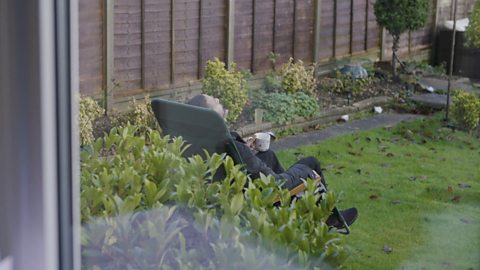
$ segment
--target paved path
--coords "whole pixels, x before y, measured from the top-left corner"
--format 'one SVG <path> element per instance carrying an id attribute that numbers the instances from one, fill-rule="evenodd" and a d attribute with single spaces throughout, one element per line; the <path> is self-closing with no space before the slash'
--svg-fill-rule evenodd
<path id="1" fill-rule="evenodd" d="M 447 90 L 448 86 L 448 80 L 446 79 L 435 78 L 429 77 L 423 77 L 425 78 L 420 78 L 419 81 L 422 85 L 427 86 L 431 86 L 436 90 Z M 466 78 L 460 78 L 458 79 L 452 80 L 451 84 L 451 88 L 452 90 L 456 89 L 460 89 L 464 90 L 468 92 L 477 92 L 479 91 L 470 80 Z"/>
<path id="2" fill-rule="evenodd" d="M 322 130 L 314 131 L 309 132 L 290 137 L 283 138 L 271 143 L 271 150 L 277 150 L 295 148 L 304 145 L 316 143 L 326 139 L 348 133 L 365 130 L 373 129 L 373 128 L 389 126 L 405 121 L 413 120 L 421 116 L 418 115 L 407 114 L 381 114 L 366 119 L 358 120 L 336 125 Z"/>

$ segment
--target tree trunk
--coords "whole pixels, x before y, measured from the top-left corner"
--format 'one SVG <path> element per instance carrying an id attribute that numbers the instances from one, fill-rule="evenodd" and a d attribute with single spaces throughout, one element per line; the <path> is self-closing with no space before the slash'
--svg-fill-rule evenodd
<path id="1" fill-rule="evenodd" d="M 393 75 L 396 79 L 397 75 L 397 54 L 399 43 L 400 36 L 398 35 L 392 35 L 393 39 L 392 52 L 392 63 Z"/>

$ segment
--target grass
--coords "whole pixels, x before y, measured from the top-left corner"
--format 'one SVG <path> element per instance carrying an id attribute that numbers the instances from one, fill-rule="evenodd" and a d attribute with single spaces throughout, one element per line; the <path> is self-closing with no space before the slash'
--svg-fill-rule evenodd
<path id="1" fill-rule="evenodd" d="M 343 269 L 480 269 L 480 138 L 458 131 L 454 132 L 439 125 L 439 117 L 435 117 L 398 125 L 391 128 L 378 129 L 346 135 L 296 149 L 279 151 L 279 157 L 283 164 L 289 165 L 304 156 L 315 156 L 321 160 L 330 189 L 340 192 L 340 208 L 355 206 L 359 209 L 359 218 L 352 228 L 352 234 L 343 238 L 352 251 L 352 255 L 346 263 Z"/>

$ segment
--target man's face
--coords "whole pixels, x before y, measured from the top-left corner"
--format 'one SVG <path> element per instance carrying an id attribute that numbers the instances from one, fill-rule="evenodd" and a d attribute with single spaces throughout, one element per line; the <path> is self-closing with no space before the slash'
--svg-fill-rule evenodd
<path id="1" fill-rule="evenodd" d="M 212 96 L 205 95 L 207 104 L 208 104 L 208 107 L 212 109 L 216 112 L 223 118 L 225 119 L 227 117 L 228 111 L 229 110 L 224 109 L 218 98 L 210 97 Z"/>

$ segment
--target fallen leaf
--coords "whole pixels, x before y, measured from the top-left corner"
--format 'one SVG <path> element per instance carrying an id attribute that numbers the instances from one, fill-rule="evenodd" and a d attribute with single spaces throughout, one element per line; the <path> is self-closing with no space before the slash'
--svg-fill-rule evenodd
<path id="1" fill-rule="evenodd" d="M 457 195 L 455 196 L 450 200 L 455 203 L 459 203 L 461 198 L 461 196 Z"/>
<path id="2" fill-rule="evenodd" d="M 385 244 L 383 248 L 383 251 L 388 254 L 391 254 L 389 253 L 393 252 L 393 248 L 386 244 Z"/>
<path id="3" fill-rule="evenodd" d="M 464 189 L 467 188 L 471 188 L 471 185 L 464 183 L 459 183 L 458 185 L 459 187 Z"/>
<path id="4" fill-rule="evenodd" d="M 453 187 L 449 186 L 448 186 L 447 190 L 449 193 L 453 193 Z"/>
<path id="5" fill-rule="evenodd" d="M 424 175 L 423 175 L 419 177 L 419 180 L 424 181 L 428 179 L 428 177 Z"/>
<path id="6" fill-rule="evenodd" d="M 474 222 L 473 221 L 462 218 L 460 218 L 460 221 L 466 224 L 470 224 Z"/>

